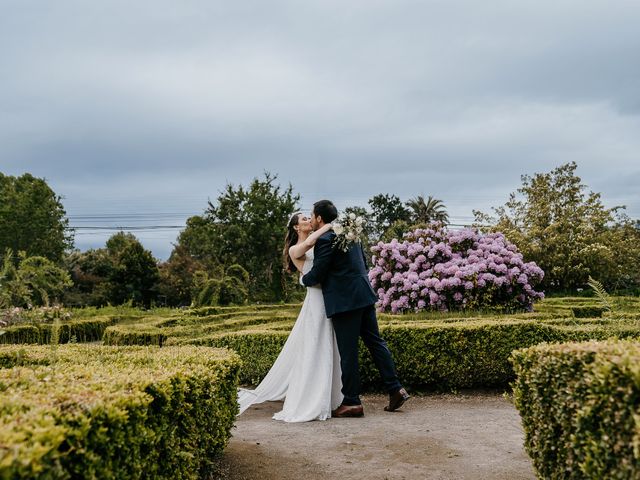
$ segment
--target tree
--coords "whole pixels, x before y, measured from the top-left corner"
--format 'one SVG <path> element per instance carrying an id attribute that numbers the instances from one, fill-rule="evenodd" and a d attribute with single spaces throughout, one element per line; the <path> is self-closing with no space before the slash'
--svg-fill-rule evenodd
<path id="1" fill-rule="evenodd" d="M 173 306 L 185 306 L 191 304 L 192 300 L 192 286 L 194 282 L 194 276 L 197 271 L 206 271 L 206 265 L 189 254 L 187 247 L 183 245 L 177 245 L 166 262 L 160 264 L 159 268 L 160 280 L 158 288 L 158 292 L 164 299 L 167 304 Z"/>
<path id="2" fill-rule="evenodd" d="M 129 233 L 119 232 L 111 237 L 105 245 L 114 265 L 109 277 L 110 287 L 110 299 L 112 303 L 120 304 L 130 300 L 135 305 L 149 307 L 156 294 L 154 289 L 159 279 L 159 274 L 157 262 L 150 251 L 146 250 L 134 235 Z"/>
<path id="3" fill-rule="evenodd" d="M 379 240 L 390 227 L 398 222 L 409 222 L 411 218 L 411 213 L 409 209 L 405 207 L 400 198 L 394 195 L 384 194 L 378 194 L 371 198 L 368 202 L 372 212 L 371 216 L 373 220 L 373 233 Z"/>
<path id="4" fill-rule="evenodd" d="M 626 291 L 638 294 L 640 289 L 640 230 L 638 221 L 633 221 L 625 215 L 617 214 L 615 223 L 608 228 L 603 235 L 603 244 L 610 246 L 605 250 L 600 249 L 598 253 L 593 259 L 594 267 L 592 277 L 595 273 L 601 282 L 611 291 Z"/>
<path id="5" fill-rule="evenodd" d="M 404 220 L 398 220 L 390 225 L 381 236 L 379 240 L 385 243 L 388 243 L 395 239 L 402 241 L 404 234 L 411 231 L 416 230 L 411 224 Z"/>
<path id="6" fill-rule="evenodd" d="M 549 291 L 561 291 L 572 290 L 585 285 L 590 275 L 599 280 L 608 288 L 613 286 L 614 278 L 621 273 L 618 265 L 625 262 L 630 248 L 623 246 L 621 232 L 634 227 L 615 222 L 621 218 L 616 214 L 621 207 L 605 208 L 602 203 L 600 194 L 589 191 L 576 174 L 577 163 L 572 162 L 556 168 L 548 173 L 538 173 L 532 176 L 522 175 L 522 187 L 512 194 L 504 206 L 493 208 L 494 216 L 474 210 L 477 224 L 486 224 L 490 230 L 503 232 L 520 250 L 527 259 L 534 261 L 546 272 L 542 287 Z"/>
<path id="7" fill-rule="evenodd" d="M 66 304 L 102 306 L 108 304 L 120 304 L 130 301 L 134 304 L 148 307 L 157 297 L 160 277 L 157 262 L 150 251 L 146 250 L 133 234 L 120 232 L 108 238 L 105 248 L 93 249 L 85 252 L 73 251 L 65 257 L 65 264 L 74 282 L 74 286 L 66 291 L 64 298 Z"/>
<path id="8" fill-rule="evenodd" d="M 28 257 L 25 252 L 18 252 L 18 266 L 16 267 L 13 260 L 13 252 L 8 248 L 4 255 L 2 271 L 0 273 L 0 303 L 6 306 L 26 307 L 30 305 L 37 306 L 49 306 L 50 302 L 60 298 L 65 288 L 71 286 L 72 282 L 67 272 L 57 266 L 48 259 L 40 256 L 34 256 Z"/>
<path id="9" fill-rule="evenodd" d="M 66 269 L 70 273 L 74 286 L 66 290 L 63 299 L 65 305 L 86 306 L 84 305 L 101 306 L 107 305 L 110 301 L 111 286 L 109 280 L 114 270 L 114 261 L 105 247 L 98 249 L 92 249 L 82 252 L 75 250 L 66 255 L 64 261 Z"/>
<path id="10" fill-rule="evenodd" d="M 406 202 L 407 207 L 411 210 L 411 221 L 415 224 L 421 223 L 424 224 L 428 224 L 432 222 L 440 222 L 444 224 L 447 224 L 449 220 L 446 208 L 442 201 L 429 195 L 426 200 L 421 194 L 416 197 L 411 199 Z"/>
<path id="11" fill-rule="evenodd" d="M 282 248 L 287 223 L 291 214 L 296 210 L 300 197 L 294 193 L 291 185 L 283 189 L 276 183 L 277 177 L 265 171 L 264 178 L 255 178 L 248 187 L 227 185 L 215 203 L 210 202 L 204 215 L 190 218 L 186 228 L 179 237 L 178 244 L 185 247 L 191 256 L 205 264 L 210 271 L 219 266 L 227 267 L 233 264 L 240 264 L 249 274 L 248 291 L 252 300 L 267 301 L 278 301 L 283 298 L 286 281 L 282 266 Z"/>
<path id="12" fill-rule="evenodd" d="M 44 179 L 36 178 L 29 174 L 25 174 L 19 177 L 7 176 L 0 173 L 0 251 L 10 248 L 15 252 L 24 251 L 27 257 L 36 256 L 42 256 L 54 262 L 60 262 L 65 251 L 71 248 L 73 244 L 73 238 L 60 197 L 53 192 Z"/>

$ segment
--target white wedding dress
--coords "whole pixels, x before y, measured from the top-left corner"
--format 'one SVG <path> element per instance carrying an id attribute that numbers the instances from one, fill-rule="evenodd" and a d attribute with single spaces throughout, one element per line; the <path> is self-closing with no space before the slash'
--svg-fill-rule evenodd
<path id="1" fill-rule="evenodd" d="M 308 287 L 301 311 L 287 340 L 271 369 L 255 390 L 239 389 L 238 398 L 240 414 L 253 404 L 284 399 L 283 410 L 274 414 L 273 419 L 289 422 L 303 422 L 315 420 L 325 420 L 331 417 L 331 411 L 339 406 L 343 399 L 341 377 L 340 359 L 332 323 L 326 316 L 321 287 Z M 303 268 L 303 275 L 311 270 L 313 262 L 313 250 L 308 250 Z"/>

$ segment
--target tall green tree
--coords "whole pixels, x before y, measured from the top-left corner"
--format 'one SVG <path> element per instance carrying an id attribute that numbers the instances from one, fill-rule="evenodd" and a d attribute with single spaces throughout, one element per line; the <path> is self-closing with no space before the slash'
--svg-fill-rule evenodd
<path id="1" fill-rule="evenodd" d="M 411 211 L 411 221 L 415 224 L 426 224 L 437 221 L 446 224 L 449 222 L 448 214 L 444 203 L 440 200 L 435 198 L 430 195 L 425 199 L 423 195 L 419 195 L 407 201 L 406 205 Z"/>
<path id="2" fill-rule="evenodd" d="M 262 178 L 255 178 L 247 187 L 228 184 L 215 202 L 210 202 L 204 215 L 189 218 L 186 229 L 179 235 L 178 244 L 185 247 L 193 257 L 206 264 L 211 271 L 218 266 L 227 267 L 234 264 L 240 264 L 249 274 L 248 290 L 251 299 L 262 301 L 277 301 L 283 299 L 285 286 L 288 281 L 283 271 L 281 257 L 286 226 L 290 216 L 297 208 L 300 197 L 294 193 L 291 185 L 283 189 L 277 182 L 277 176 L 266 172 Z"/>
<path id="3" fill-rule="evenodd" d="M 150 251 L 146 250 L 136 237 L 129 233 L 119 232 L 111 237 L 106 243 L 106 247 L 114 265 L 109 277 L 110 287 L 110 300 L 114 303 L 119 304 L 130 301 L 135 305 L 150 306 L 151 302 L 157 295 L 155 288 L 159 278 L 159 272 L 157 262 Z"/>
<path id="4" fill-rule="evenodd" d="M 65 292 L 64 300 L 67 305 L 87 305 L 102 306 L 108 304 L 118 305 L 126 302 L 147 307 L 156 300 L 160 289 L 160 277 L 158 263 L 150 251 L 146 250 L 137 238 L 131 233 L 118 232 L 109 238 L 104 248 L 92 249 L 84 252 L 74 251 L 65 257 L 65 265 L 75 285 Z"/>
<path id="5" fill-rule="evenodd" d="M 493 209 L 493 215 L 474 211 L 477 225 L 486 225 L 491 230 L 501 231 L 516 244 L 527 260 L 536 262 L 545 272 L 543 287 L 548 291 L 563 291 L 572 290 L 585 285 L 590 275 L 610 288 L 621 271 L 619 262 L 625 262 L 629 251 L 622 241 L 624 234 L 632 225 L 625 226 L 619 222 L 618 212 L 621 207 L 607 208 L 603 205 L 600 194 L 589 191 L 576 174 L 577 164 L 572 162 L 559 166 L 550 172 L 521 176 L 522 186 L 510 196 L 505 205 Z"/>
<path id="6" fill-rule="evenodd" d="M 192 294 L 195 274 L 199 271 L 206 272 L 207 268 L 205 264 L 189 254 L 188 248 L 183 245 L 177 245 L 172 252 L 168 260 L 159 265 L 160 272 L 160 280 L 158 293 L 162 296 L 162 300 L 168 305 L 173 306 L 186 306 L 191 304 L 192 300 Z"/>
<path id="7" fill-rule="evenodd" d="M 371 210 L 371 215 L 373 222 L 373 231 L 378 240 L 390 227 L 398 222 L 403 222 L 408 223 L 411 219 L 411 212 L 396 195 L 382 194 L 378 194 L 367 201 Z"/>
<path id="8" fill-rule="evenodd" d="M 71 248 L 73 244 L 73 237 L 61 199 L 48 185 L 44 179 L 37 178 L 28 173 L 18 177 L 8 176 L 0 173 L 0 251 L 10 248 L 15 252 L 24 251 L 27 256 L 42 256 L 54 262 L 60 262 L 65 251 Z"/>

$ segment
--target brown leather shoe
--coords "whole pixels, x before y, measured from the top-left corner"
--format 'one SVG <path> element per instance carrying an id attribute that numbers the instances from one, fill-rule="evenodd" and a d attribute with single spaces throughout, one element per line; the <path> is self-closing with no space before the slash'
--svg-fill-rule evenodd
<path id="1" fill-rule="evenodd" d="M 332 411 L 332 417 L 338 418 L 357 417 L 364 417 L 364 411 L 362 405 L 340 405 L 338 408 Z"/>
<path id="2" fill-rule="evenodd" d="M 385 411 L 393 412 L 401 407 L 410 397 L 410 396 L 404 388 L 402 388 L 396 392 L 389 395 L 389 405 L 384 408 Z"/>

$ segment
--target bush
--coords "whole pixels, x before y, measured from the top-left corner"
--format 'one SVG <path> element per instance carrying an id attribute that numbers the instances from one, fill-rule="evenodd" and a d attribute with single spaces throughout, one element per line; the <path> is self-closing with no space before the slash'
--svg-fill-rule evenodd
<path id="1" fill-rule="evenodd" d="M 245 283 L 241 280 L 235 277 L 228 276 L 224 278 L 221 285 L 219 301 L 219 305 L 242 305 L 248 300 L 248 294 Z"/>
<path id="2" fill-rule="evenodd" d="M 167 336 L 162 330 L 154 326 L 140 325 L 133 325 L 121 326 L 117 325 L 108 327 L 105 331 L 102 340 L 105 345 L 118 345 L 123 346 L 127 345 L 154 346 L 161 346 L 165 343 Z"/>
<path id="3" fill-rule="evenodd" d="M 227 443 L 236 414 L 237 378 L 240 361 L 236 354 L 226 351 L 193 347 L 153 348 L 131 347 L 106 347 L 69 345 L 57 349 L 57 362 L 51 363 L 51 349 L 47 347 L 0 347 L 0 383 L 0 478 L 23 479 L 85 478 L 167 478 L 196 479 L 205 476 L 212 463 Z"/>
<path id="4" fill-rule="evenodd" d="M 573 343 L 562 345 L 542 345 L 514 352 L 513 361 L 517 377 L 514 383 L 515 403 L 521 415 L 525 432 L 525 448 L 531 457 L 540 478 L 587 479 L 625 479 L 637 478 L 640 471 L 640 343 L 624 341 L 606 342 Z"/>
<path id="5" fill-rule="evenodd" d="M 603 339 L 615 335 L 623 337 L 640 337 L 640 329 L 635 322 L 621 322 L 615 331 L 606 323 L 586 323 L 578 326 L 570 319 L 554 322 L 532 321 L 513 319 L 497 320 L 481 319 L 475 320 L 444 322 L 418 322 L 408 325 L 382 325 L 380 330 L 395 360 L 399 376 L 406 387 L 419 390 L 431 389 L 444 390 L 478 387 L 507 387 L 514 378 L 514 370 L 509 360 L 512 350 L 545 342 L 557 342 L 573 340 Z M 263 328 L 250 331 L 224 332 L 190 340 L 186 338 L 185 343 L 232 348 L 242 357 L 243 365 L 240 374 L 240 383 L 257 385 L 270 369 L 287 339 L 288 331 L 267 330 Z M 370 355 L 361 344 L 360 353 L 360 372 L 363 389 L 380 391 L 384 389 Z"/>
<path id="6" fill-rule="evenodd" d="M 522 255 L 501 233 L 483 235 L 472 230 L 452 231 L 434 227 L 407 233 L 403 242 L 393 240 L 389 243 L 380 242 L 370 250 L 374 251 L 373 266 L 369 273 L 370 280 L 379 297 L 378 310 L 396 313 L 408 311 L 474 309 L 491 308 L 507 311 L 530 310 L 535 299 L 542 298 L 543 294 L 533 289 L 542 280 L 544 273 L 534 262 L 524 263 Z"/>
<path id="7" fill-rule="evenodd" d="M 59 343 L 68 343 L 74 340 L 80 342 L 93 342 L 101 340 L 106 328 L 119 322 L 120 318 L 116 316 L 105 316 L 103 317 L 95 317 L 84 319 L 77 319 L 67 320 L 61 323 L 59 327 Z M 22 323 L 11 326 L 4 329 L 5 334 L 0 336 L 0 344 L 47 344 L 51 341 L 52 323 L 36 322 L 38 323 Z"/>
<path id="8" fill-rule="evenodd" d="M 224 314 L 226 313 L 231 314 L 235 314 L 256 312 L 271 311 L 295 310 L 296 315 L 300 308 L 300 304 L 267 304 L 263 305 L 257 304 L 239 307 L 221 306 L 209 306 L 197 308 L 193 308 L 188 311 L 188 314 L 194 316 L 206 316 Z"/>
<path id="9" fill-rule="evenodd" d="M 228 348 L 238 353 L 243 360 L 239 380 L 243 384 L 257 385 L 265 376 L 275 361 L 288 337 L 288 333 L 282 333 L 263 331 L 249 334 L 236 332 L 211 336 L 207 338 L 194 340 L 190 343 L 197 345 L 204 345 L 221 348 Z"/>
<path id="10" fill-rule="evenodd" d="M 221 278 L 207 278 L 206 272 L 200 272 L 199 276 L 194 282 L 194 288 L 195 292 L 193 304 L 195 307 L 212 306 L 222 305 L 223 306 L 244 304 L 248 300 L 247 284 L 249 280 L 249 274 L 241 265 L 234 264 L 222 272 Z"/>
<path id="11" fill-rule="evenodd" d="M 209 279 L 204 282 L 201 289 L 195 298 L 194 305 L 195 307 L 208 306 L 214 306 L 219 304 L 219 300 L 221 287 L 222 282 L 218 279 Z"/>
<path id="12" fill-rule="evenodd" d="M 577 319 L 572 316 L 571 307 L 580 305 L 589 306 L 593 299 L 574 299 L 560 304 L 555 300 L 540 303 L 541 312 L 498 315 L 485 312 L 424 312 L 400 315 L 379 314 L 380 329 L 396 361 L 401 379 L 409 388 L 447 390 L 470 387 L 507 387 L 514 375 L 509 356 L 513 350 L 541 343 L 640 336 L 640 314 L 625 313 L 635 311 L 640 303 L 634 299 L 625 299 L 624 316 L 620 318 Z M 164 334 L 162 345 L 202 345 L 233 348 L 244 360 L 240 375 L 242 383 L 255 385 L 266 375 L 280 351 L 300 310 L 300 305 L 248 305 L 240 307 L 205 307 L 187 310 L 169 316 L 155 313 L 140 319 L 138 323 L 121 325 L 109 331 L 117 331 L 121 334 L 104 340 L 116 344 L 132 344 L 159 343 L 147 339 L 150 333 Z M 368 390 L 383 389 L 369 353 L 362 347 L 361 362 L 361 376 L 364 388 Z"/>
<path id="13" fill-rule="evenodd" d="M 579 318 L 592 318 L 601 317 L 606 310 L 606 309 L 602 307 L 592 306 L 582 306 L 580 307 L 572 307 L 571 311 L 572 310 L 574 317 Z"/>

